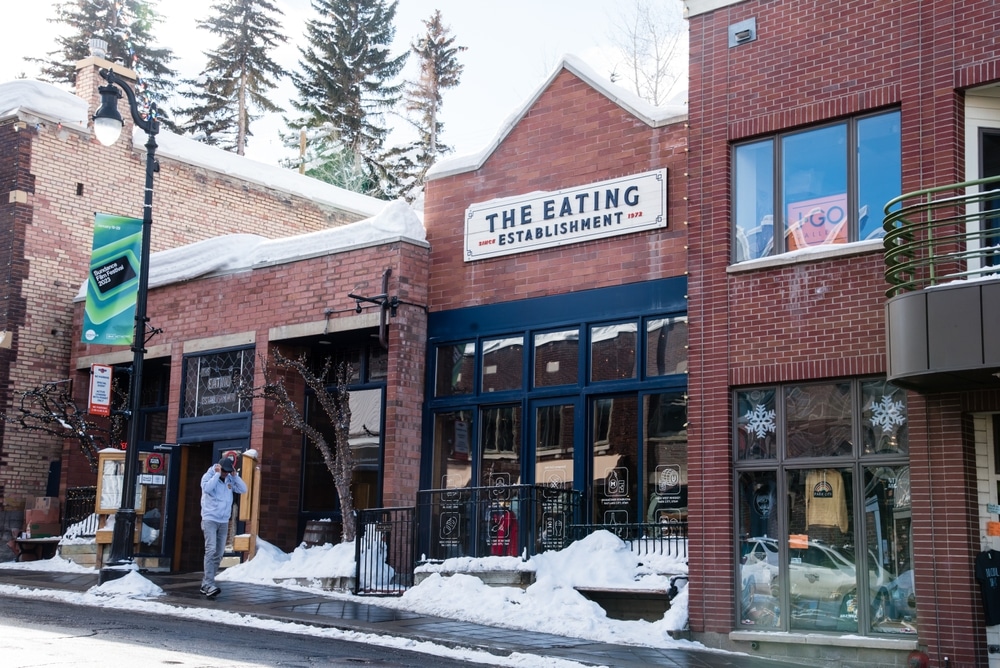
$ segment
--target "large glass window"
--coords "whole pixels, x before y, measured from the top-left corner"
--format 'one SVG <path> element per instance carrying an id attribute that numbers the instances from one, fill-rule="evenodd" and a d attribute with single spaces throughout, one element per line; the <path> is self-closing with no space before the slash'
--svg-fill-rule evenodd
<path id="1" fill-rule="evenodd" d="M 473 392 L 474 364 L 476 348 L 474 342 L 438 346 L 436 353 L 436 368 L 435 396 L 442 397 L 469 394 Z"/>
<path id="2" fill-rule="evenodd" d="M 686 316 L 671 318 L 656 318 L 648 320 L 646 324 L 646 377 L 652 377 L 684 373 L 687 369 L 688 325 Z"/>
<path id="3" fill-rule="evenodd" d="M 779 135 L 766 140 L 737 145 L 733 153 L 734 175 L 734 262 L 740 262 L 819 245 L 834 244 L 882 237 L 881 210 L 885 202 L 899 194 L 901 187 L 900 117 L 898 110 Z"/>
<path id="4" fill-rule="evenodd" d="M 595 382 L 603 381 L 636 378 L 637 346 L 637 327 L 635 322 L 591 327 L 591 380 Z"/>
<path id="5" fill-rule="evenodd" d="M 913 590 L 905 392 L 881 378 L 746 389 L 734 393 L 734 415 L 739 575 L 739 625 L 763 629 L 860 633 L 917 633 L 916 596 Z"/>
<path id="6" fill-rule="evenodd" d="M 483 344 L 482 365 L 482 392 L 496 392 L 522 389 L 523 383 L 523 358 L 524 340 L 522 336 L 485 340 Z"/>
<path id="7" fill-rule="evenodd" d="M 574 384 L 578 384 L 579 352 L 579 329 L 535 334 L 534 339 L 534 387 L 545 387 Z"/>
<path id="8" fill-rule="evenodd" d="M 644 440 L 645 496 L 645 522 L 666 524 L 687 521 L 687 492 L 688 488 L 687 467 L 687 401 L 684 393 L 662 393 L 643 396 L 643 409 L 645 429 Z"/>
<path id="9" fill-rule="evenodd" d="M 243 349 L 186 357 L 184 361 L 184 404 L 182 417 L 186 418 L 237 413 L 250 411 L 252 399 L 240 390 L 242 386 L 251 387 L 253 382 L 254 356 L 253 348 Z"/>

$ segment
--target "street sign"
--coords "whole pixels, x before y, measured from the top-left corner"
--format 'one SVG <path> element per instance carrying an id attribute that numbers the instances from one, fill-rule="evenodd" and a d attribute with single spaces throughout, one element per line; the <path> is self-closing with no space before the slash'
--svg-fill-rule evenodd
<path id="1" fill-rule="evenodd" d="M 88 413 L 92 415 L 105 416 L 110 416 L 110 411 L 112 392 L 113 367 L 107 365 L 93 364 L 91 368 L 90 389 L 89 396 Z"/>

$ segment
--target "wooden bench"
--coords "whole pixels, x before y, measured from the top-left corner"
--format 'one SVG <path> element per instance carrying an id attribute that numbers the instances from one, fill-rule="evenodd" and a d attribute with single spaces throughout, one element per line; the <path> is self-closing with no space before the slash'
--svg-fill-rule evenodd
<path id="1" fill-rule="evenodd" d="M 38 560 L 51 558 L 55 556 L 61 537 L 30 538 L 15 538 L 17 549 L 16 561 L 21 562 L 26 554 L 33 557 L 33 560 Z"/>

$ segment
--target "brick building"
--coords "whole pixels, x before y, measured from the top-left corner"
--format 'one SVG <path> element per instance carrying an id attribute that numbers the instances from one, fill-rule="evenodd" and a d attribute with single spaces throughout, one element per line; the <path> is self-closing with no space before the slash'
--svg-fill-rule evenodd
<path id="1" fill-rule="evenodd" d="M 171 323 L 150 368 L 162 391 L 144 409 L 175 457 L 191 472 L 225 449 L 257 448 L 271 488 L 261 505 L 261 533 L 285 549 L 298 542 L 305 522 L 336 511 L 306 447 L 262 402 L 215 413 L 189 398 L 222 386 L 209 380 L 274 347 L 317 354 L 328 341 L 357 365 L 351 393 L 375 410 L 364 434 L 368 455 L 355 481 L 365 505 L 410 505 L 426 492 L 459 498 L 463 490 L 539 486 L 579 493 L 580 514 L 562 521 L 595 526 L 687 521 L 690 631 L 707 645 L 821 665 L 906 665 L 910 651 L 924 651 L 934 666 L 995 665 L 1000 633 L 984 614 L 974 571 L 977 560 L 1000 556 L 998 456 L 1000 294 L 994 280 L 995 176 L 1000 175 L 1000 60 L 994 42 L 997 9 L 993 1 L 685 0 L 690 30 L 689 106 L 652 108 L 603 81 L 574 58 L 566 58 L 481 154 L 441 162 L 427 175 L 424 239 L 395 227 L 368 241 L 218 271 L 153 289 L 149 307 Z M 422 517 L 421 552 L 434 559 L 462 553 L 476 524 L 455 503 Z M 521 526 L 506 525 L 502 551 L 525 548 L 534 518 L 507 504 Z M 117 354 L 77 344 L 73 372 Z M 175 529 L 171 568 L 183 568 L 188 537 Z M 402 299 L 398 311 L 356 300 L 351 295 Z M 882 209 L 890 200 L 918 190 L 919 197 L 901 199 L 886 230 Z"/>
<path id="2" fill-rule="evenodd" d="M 143 186 L 144 134 L 134 143 L 121 139 L 114 147 L 102 148 L 93 138 L 88 122 L 97 105 L 98 69 L 113 64 L 94 58 L 79 63 L 78 97 L 39 82 L 15 81 L 0 86 L 0 182 L 4 183 L 0 215 L 5 248 L 2 319 L 0 331 L 0 405 L 5 412 L 12 408 L 16 392 L 67 378 L 74 336 L 72 302 L 87 272 L 95 212 L 141 216 Z M 155 185 L 153 250 L 169 248 L 226 233 L 249 233 L 270 237 L 320 230 L 367 218 L 381 210 L 385 203 L 316 182 L 284 169 L 266 167 L 164 132 L 160 134 L 159 167 Z M 0 510 L 5 530 L 19 530 L 25 498 L 56 493 L 69 471 L 60 467 L 64 442 L 0 423 Z M 133 123 L 128 119 L 125 130 L 128 136 Z M 135 76 L 126 70 L 117 70 L 123 76 Z"/>
<path id="3" fill-rule="evenodd" d="M 1000 57 L 995 42 L 998 6 L 990 0 L 913 2 L 777 0 L 686 0 L 690 37 L 689 229 L 690 365 L 689 435 L 691 492 L 690 628 L 706 644 L 833 665 L 899 664 L 918 647 L 938 666 L 1000 665 L 988 648 L 1000 642 L 995 626 L 986 627 L 974 571 L 977 556 L 999 546 L 992 537 L 996 519 L 995 414 L 999 408 L 995 325 L 1000 303 L 990 283 L 992 184 L 956 185 L 996 175 Z M 893 197 L 941 187 L 901 203 L 907 207 L 884 242 L 883 208 Z M 928 199 L 966 197 L 931 206 Z"/>

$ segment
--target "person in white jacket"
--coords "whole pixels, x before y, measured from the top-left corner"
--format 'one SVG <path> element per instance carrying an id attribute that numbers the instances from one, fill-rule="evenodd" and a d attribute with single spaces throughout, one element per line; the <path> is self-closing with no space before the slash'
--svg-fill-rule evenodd
<path id="1" fill-rule="evenodd" d="M 234 469 L 232 457 L 224 457 L 204 474 L 201 480 L 201 505 L 202 527 L 205 539 L 204 574 L 200 592 L 210 598 L 217 596 L 221 591 L 214 581 L 226 547 L 234 493 L 241 494 L 247 492 L 247 486 Z"/>

